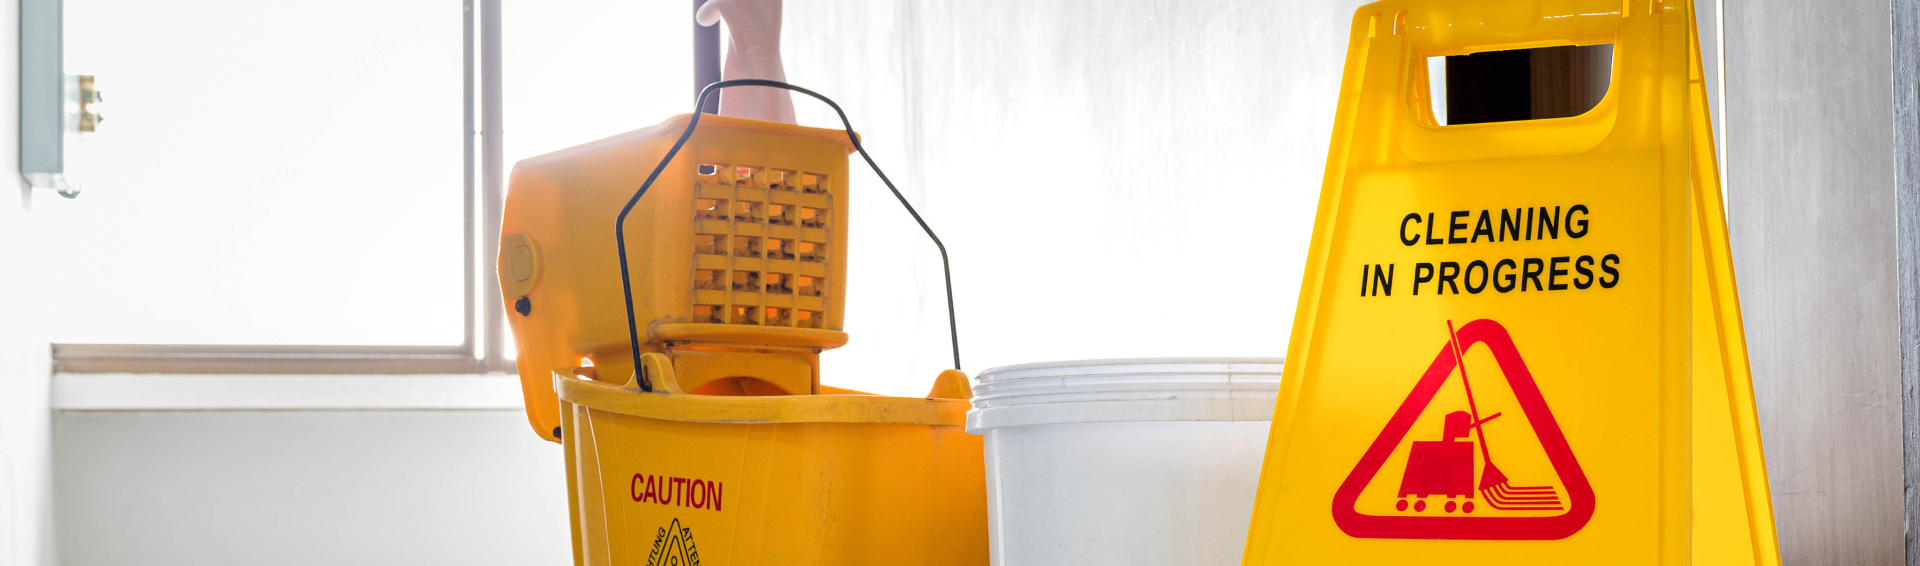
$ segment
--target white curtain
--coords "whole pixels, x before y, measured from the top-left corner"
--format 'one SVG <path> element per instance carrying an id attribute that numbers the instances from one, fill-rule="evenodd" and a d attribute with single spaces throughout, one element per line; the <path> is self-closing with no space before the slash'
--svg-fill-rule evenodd
<path id="1" fill-rule="evenodd" d="M 1360 2 L 1234 1 L 793 0 L 787 3 L 783 45 L 790 80 L 833 97 L 847 110 L 874 156 L 945 240 L 952 255 L 965 366 L 971 375 L 991 366 L 1062 359 L 1163 356 L 1283 356 L 1319 188 L 1351 15 Z M 847 346 L 825 355 L 825 382 L 877 392 L 924 395 L 934 374 L 951 364 L 938 261 L 935 249 L 856 157 L 853 177 Z M 802 124 L 828 126 L 835 120 L 824 105 L 797 99 Z"/>

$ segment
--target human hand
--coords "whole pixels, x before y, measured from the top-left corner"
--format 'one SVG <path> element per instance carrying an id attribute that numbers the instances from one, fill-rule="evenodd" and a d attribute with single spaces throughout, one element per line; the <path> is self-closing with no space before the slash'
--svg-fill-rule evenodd
<path id="1" fill-rule="evenodd" d="M 729 34 L 729 50 L 723 73 L 723 80 L 754 78 L 786 82 L 784 68 L 779 49 L 783 0 L 709 0 L 696 9 L 696 21 L 703 26 L 711 26 L 725 20 Z M 721 91 L 721 114 L 777 122 L 796 123 L 790 92 L 780 89 L 761 87 L 738 87 Z"/>

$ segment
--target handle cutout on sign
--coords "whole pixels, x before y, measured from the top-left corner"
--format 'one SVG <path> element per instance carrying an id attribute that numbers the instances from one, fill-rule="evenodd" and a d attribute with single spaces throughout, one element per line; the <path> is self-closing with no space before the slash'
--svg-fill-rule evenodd
<path id="1" fill-rule="evenodd" d="M 1613 72 L 1613 49 L 1611 43 L 1586 46 L 1560 46 L 1480 52 L 1463 55 L 1425 57 L 1427 81 L 1425 103 L 1431 106 L 1432 125 L 1442 126 L 1564 118 L 1581 115 L 1595 108 L 1608 93 Z M 1414 104 L 1422 103 L 1416 95 Z"/>

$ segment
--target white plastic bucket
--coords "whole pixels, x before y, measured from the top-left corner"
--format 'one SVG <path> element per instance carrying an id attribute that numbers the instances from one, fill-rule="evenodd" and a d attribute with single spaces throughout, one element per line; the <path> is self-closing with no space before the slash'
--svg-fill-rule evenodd
<path id="1" fill-rule="evenodd" d="M 1126 564 L 1236 565 L 1240 563 L 1280 375 L 1280 358 L 1157 358 L 1038 363 L 991 368 L 979 374 L 966 430 L 984 436 L 988 487 L 991 558 L 995 566 Z"/>

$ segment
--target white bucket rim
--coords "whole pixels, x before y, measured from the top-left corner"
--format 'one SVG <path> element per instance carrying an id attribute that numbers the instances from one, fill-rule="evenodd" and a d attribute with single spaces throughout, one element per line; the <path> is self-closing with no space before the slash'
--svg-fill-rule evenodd
<path id="1" fill-rule="evenodd" d="M 1047 424 L 1174 421 L 1270 421 L 1283 363 L 1282 358 L 1226 357 L 1193 357 L 1189 358 L 1134 358 L 1056 361 L 993 367 L 977 375 L 971 409 L 967 416 L 967 431 L 977 433 L 994 428 Z"/>
<path id="2" fill-rule="evenodd" d="M 1155 358 L 1120 358 L 1049 361 L 992 367 L 979 373 L 974 379 L 978 383 L 1055 377 L 1121 375 L 1145 375 L 1169 373 L 1225 374 L 1279 374 L 1285 358 L 1277 357 L 1159 357 Z"/>

